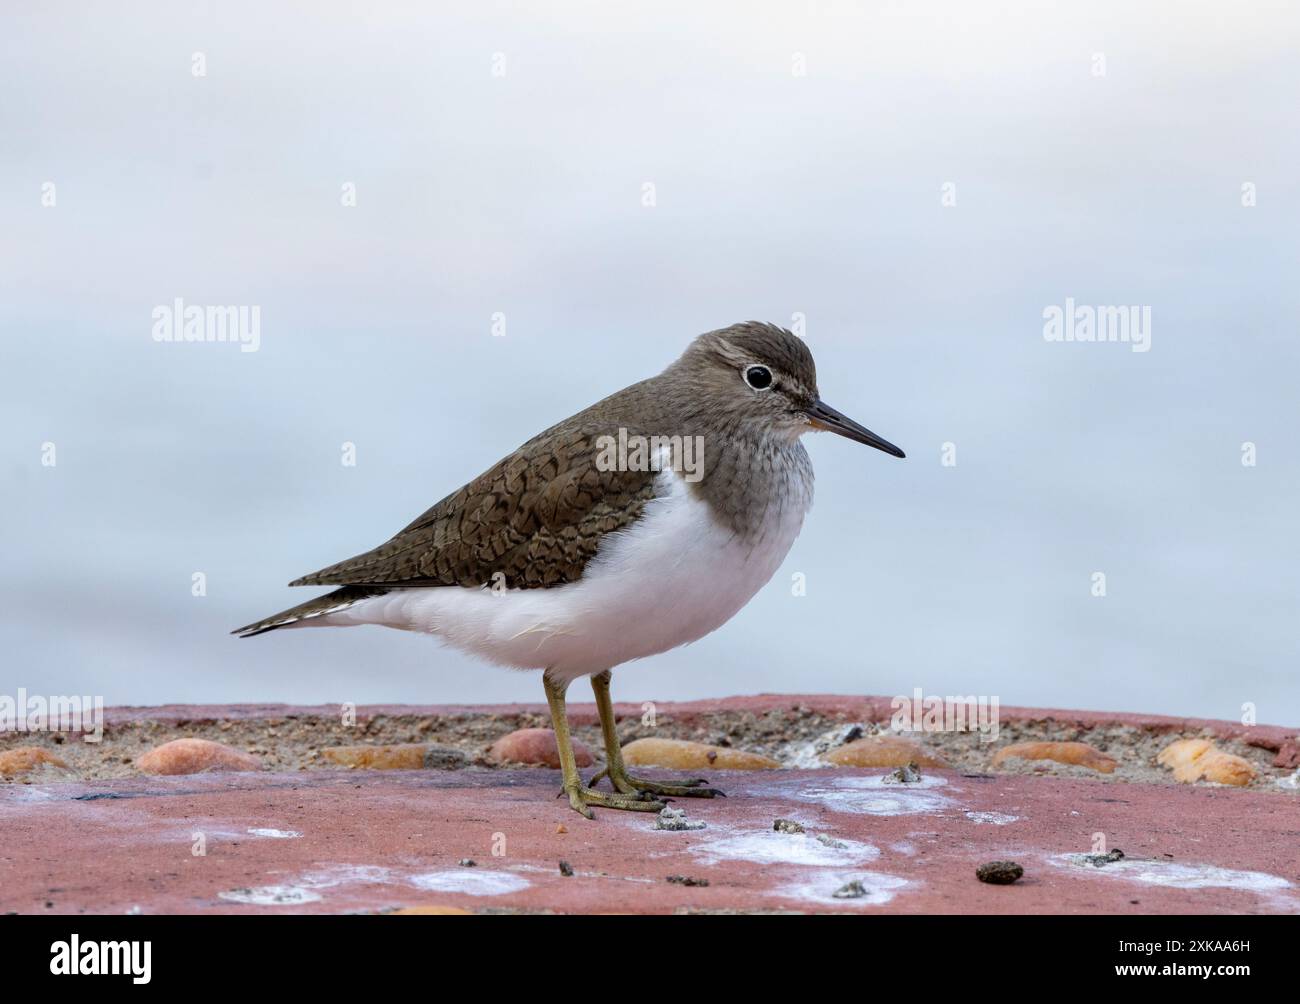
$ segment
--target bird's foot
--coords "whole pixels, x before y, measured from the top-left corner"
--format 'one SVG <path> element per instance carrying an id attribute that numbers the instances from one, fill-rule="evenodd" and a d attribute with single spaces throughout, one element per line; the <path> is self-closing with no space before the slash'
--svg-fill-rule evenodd
<path id="1" fill-rule="evenodd" d="M 596 773 L 589 782 L 589 787 L 593 789 L 601 778 L 608 776 L 616 791 L 628 795 L 638 794 L 647 796 L 712 798 L 718 796 L 725 797 L 725 793 L 717 789 L 703 786 L 708 784 L 707 779 L 698 778 L 690 779 L 678 779 L 671 783 L 662 783 L 636 777 L 619 770 L 611 772 L 608 766 Z"/>
<path id="2" fill-rule="evenodd" d="M 568 794 L 571 807 L 588 819 L 593 819 L 592 807 L 648 812 L 658 812 L 665 808 L 665 804 L 652 798 L 649 793 L 635 792 L 619 792 L 606 794 L 587 787 L 577 786 L 567 787 L 560 794 Z"/>

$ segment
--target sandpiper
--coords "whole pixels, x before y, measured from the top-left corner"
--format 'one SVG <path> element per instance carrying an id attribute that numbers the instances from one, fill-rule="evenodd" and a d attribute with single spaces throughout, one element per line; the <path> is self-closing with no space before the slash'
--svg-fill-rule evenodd
<path id="1" fill-rule="evenodd" d="M 648 811 L 664 808 L 656 797 L 718 795 L 700 778 L 661 783 L 629 776 L 622 761 L 609 689 L 613 667 L 697 640 L 727 622 L 769 581 L 793 544 L 813 499 L 813 470 L 799 437 L 809 430 L 827 430 L 901 458 L 904 452 L 820 401 L 813 358 L 803 340 L 777 326 L 749 322 L 702 334 L 661 374 L 627 387 L 535 436 L 375 549 L 296 580 L 290 586 L 336 586 L 341 588 L 233 632 L 245 638 L 282 627 L 378 625 L 429 633 L 456 647 L 511 668 L 540 669 L 557 739 L 565 791 L 573 809 L 592 819 L 591 806 Z M 585 785 L 575 765 L 565 708 L 567 686 L 582 675 L 591 677 L 605 744 L 605 767 Z M 593 790 L 607 774 L 614 793 Z"/>

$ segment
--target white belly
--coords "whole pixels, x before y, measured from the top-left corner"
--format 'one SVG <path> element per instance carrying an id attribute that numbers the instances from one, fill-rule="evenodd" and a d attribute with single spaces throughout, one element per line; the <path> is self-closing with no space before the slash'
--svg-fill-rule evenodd
<path id="1" fill-rule="evenodd" d="M 658 497 L 647 504 L 644 515 L 636 524 L 607 538 L 578 581 L 557 587 L 493 592 L 486 588 L 442 587 L 403 589 L 360 601 L 348 609 L 306 622 L 328 625 L 377 624 L 433 634 L 456 647 L 504 665 L 527 669 L 550 668 L 555 676 L 571 680 L 695 641 L 726 623 L 772 577 L 793 544 L 811 500 L 806 491 L 797 494 L 791 505 L 773 519 L 757 540 L 745 541 L 719 522 L 674 471 L 665 470 L 656 483 Z"/>

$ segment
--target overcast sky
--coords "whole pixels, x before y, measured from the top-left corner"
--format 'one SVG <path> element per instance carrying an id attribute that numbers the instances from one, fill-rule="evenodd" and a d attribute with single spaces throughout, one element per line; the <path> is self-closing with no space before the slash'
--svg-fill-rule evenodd
<path id="1" fill-rule="evenodd" d="M 1300 458 L 1297 453 L 1300 18 L 1292 4 L 952 3 L 416 5 L 180 3 L 10 5 L 0 32 L 0 469 L 4 499 L 0 693 L 102 694 L 108 703 L 541 700 L 539 678 L 480 664 L 425 637 L 376 628 L 283 631 L 241 642 L 227 631 L 315 594 L 285 582 L 374 545 L 542 428 L 667 365 L 697 333 L 747 318 L 805 325 L 825 400 L 909 452 L 904 462 L 830 436 L 810 437 L 818 500 L 785 566 L 738 617 L 704 641 L 617 671 L 617 698 L 670 700 L 766 691 L 998 695 L 1001 702 L 1238 718 L 1249 701 L 1262 722 L 1300 724 L 1297 600 L 1300 595 Z M 153 310 L 176 300 L 259 308 L 260 346 L 156 342 Z M 1150 346 L 1047 341 L 1044 311 L 1074 304 L 1150 308 Z"/>

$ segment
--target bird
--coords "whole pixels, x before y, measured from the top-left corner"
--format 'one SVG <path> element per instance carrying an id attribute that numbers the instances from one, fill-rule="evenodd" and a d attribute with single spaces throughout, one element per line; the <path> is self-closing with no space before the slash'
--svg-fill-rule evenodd
<path id="1" fill-rule="evenodd" d="M 628 773 L 617 737 L 610 685 L 614 668 L 698 640 L 728 622 L 774 576 L 800 531 L 813 500 L 813 468 L 800 437 L 811 431 L 828 431 L 902 459 L 905 452 L 821 401 L 813 356 L 804 339 L 776 325 L 751 320 L 701 334 L 663 372 L 618 391 L 538 434 L 374 549 L 296 579 L 289 586 L 333 586 L 333 591 L 231 632 L 245 638 L 284 628 L 374 625 L 432 634 L 446 644 L 502 666 L 541 671 L 569 805 L 590 820 L 593 807 L 658 812 L 670 798 L 720 796 L 702 777 L 657 782 Z M 569 684 L 585 676 L 591 680 L 605 749 L 604 767 L 585 784 L 575 763 L 565 704 Z M 612 792 L 595 788 L 607 776 Z"/>

